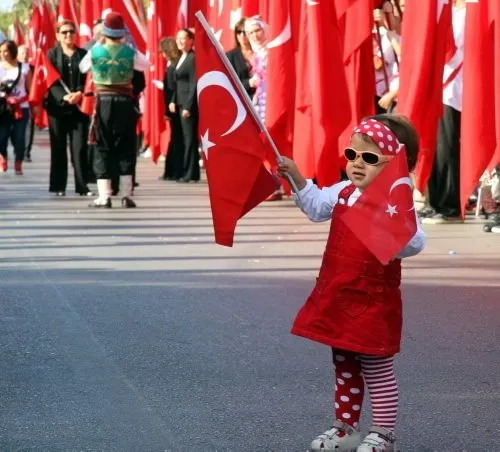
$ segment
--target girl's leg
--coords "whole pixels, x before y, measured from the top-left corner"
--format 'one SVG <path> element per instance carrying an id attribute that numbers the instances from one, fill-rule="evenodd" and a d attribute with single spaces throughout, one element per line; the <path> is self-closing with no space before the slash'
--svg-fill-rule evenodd
<path id="1" fill-rule="evenodd" d="M 360 359 L 358 355 L 354 353 L 340 350 L 332 350 L 335 375 L 335 412 L 336 418 L 356 428 L 358 428 L 364 394 L 364 383 Z"/>
<path id="2" fill-rule="evenodd" d="M 370 395 L 373 415 L 373 423 L 375 426 L 382 427 L 390 431 L 394 431 L 398 410 L 399 391 L 393 368 L 394 357 L 379 357 L 375 356 L 361 355 L 360 358 L 362 372 Z"/>
<path id="3" fill-rule="evenodd" d="M 334 399 L 335 407 L 335 421 L 331 429 L 327 430 L 312 441 L 310 448 L 311 452 L 343 452 L 356 450 L 361 440 L 358 428 L 364 392 L 364 384 L 359 357 L 357 354 L 341 350 L 332 349 L 332 355 L 334 368 L 335 388 L 335 395 Z"/>

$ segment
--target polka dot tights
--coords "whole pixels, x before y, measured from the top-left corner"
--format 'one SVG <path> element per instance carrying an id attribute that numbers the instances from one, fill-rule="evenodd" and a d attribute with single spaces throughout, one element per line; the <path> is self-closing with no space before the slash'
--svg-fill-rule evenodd
<path id="1" fill-rule="evenodd" d="M 398 407 L 398 388 L 393 369 L 393 357 L 381 357 L 357 354 L 340 350 L 333 350 L 333 361 L 335 372 L 335 417 L 356 428 L 358 428 L 364 394 L 364 384 L 366 383 L 370 396 L 373 415 L 373 424 L 394 431 Z"/>

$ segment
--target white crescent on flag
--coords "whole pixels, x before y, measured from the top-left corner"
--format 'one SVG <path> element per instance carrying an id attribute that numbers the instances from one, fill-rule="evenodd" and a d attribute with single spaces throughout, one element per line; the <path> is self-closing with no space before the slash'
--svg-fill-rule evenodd
<path id="1" fill-rule="evenodd" d="M 279 35 L 275 38 L 268 44 L 268 48 L 272 48 L 277 47 L 283 44 L 291 39 L 291 25 L 290 14 L 288 14 L 287 21 L 284 28 Z"/>
<path id="2" fill-rule="evenodd" d="M 395 188 L 401 185 L 408 185 L 412 194 L 413 190 L 411 182 L 411 179 L 408 177 L 404 177 L 397 179 L 392 185 L 389 191 L 389 196 Z M 414 205 L 412 208 L 408 209 L 408 211 L 416 210 Z"/>
<path id="3" fill-rule="evenodd" d="M 220 71 L 210 71 L 201 76 L 197 83 L 198 100 L 203 90 L 210 86 L 219 86 L 226 90 L 232 96 L 237 108 L 237 112 L 235 120 L 231 127 L 220 136 L 225 136 L 235 131 L 244 121 L 247 115 L 246 109 L 239 96 L 226 74 Z"/>

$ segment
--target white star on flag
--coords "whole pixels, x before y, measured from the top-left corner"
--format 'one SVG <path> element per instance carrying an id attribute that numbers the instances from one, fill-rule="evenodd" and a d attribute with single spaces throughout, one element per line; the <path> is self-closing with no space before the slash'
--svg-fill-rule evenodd
<path id="1" fill-rule="evenodd" d="M 396 214 L 398 213 L 397 208 L 397 206 L 393 206 L 389 204 L 385 212 L 389 214 L 391 218 Z"/>
<path id="2" fill-rule="evenodd" d="M 206 159 L 208 160 L 208 151 L 211 147 L 215 146 L 215 143 L 211 142 L 209 139 L 209 133 L 208 129 L 207 129 L 204 135 L 201 135 L 201 147 Z"/>

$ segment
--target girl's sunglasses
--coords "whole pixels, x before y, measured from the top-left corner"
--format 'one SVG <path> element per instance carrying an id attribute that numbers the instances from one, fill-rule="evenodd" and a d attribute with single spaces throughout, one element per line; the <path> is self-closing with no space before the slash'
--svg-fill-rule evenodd
<path id="1" fill-rule="evenodd" d="M 344 155 L 347 160 L 353 162 L 357 160 L 358 156 L 360 156 L 363 162 L 366 164 L 375 166 L 385 162 L 390 161 L 393 157 L 391 156 L 387 156 L 368 151 L 359 152 L 352 148 L 349 147 L 344 150 Z"/>

